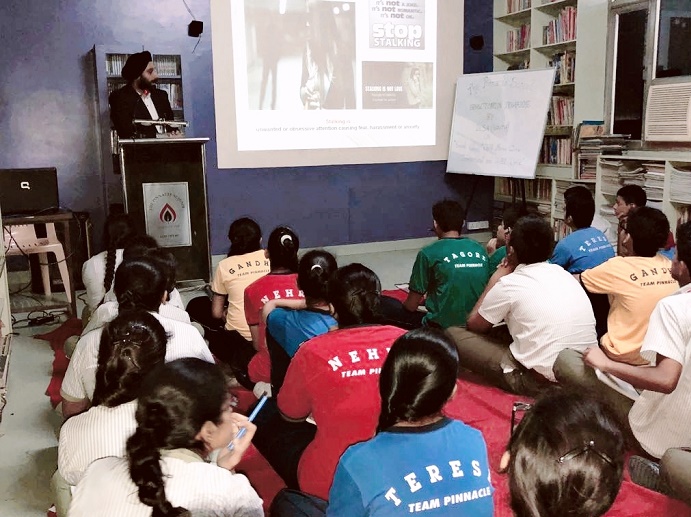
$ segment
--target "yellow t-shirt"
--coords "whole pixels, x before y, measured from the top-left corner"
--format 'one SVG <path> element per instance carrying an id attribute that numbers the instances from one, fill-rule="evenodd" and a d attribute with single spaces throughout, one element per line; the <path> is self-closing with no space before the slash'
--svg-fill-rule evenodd
<path id="1" fill-rule="evenodd" d="M 678 282 L 671 277 L 671 261 L 659 253 L 654 257 L 615 257 L 596 267 L 581 273 L 582 281 L 587 290 L 593 293 L 608 293 L 610 308 L 607 321 L 609 330 L 601 339 L 602 348 L 610 358 L 617 361 L 637 365 L 648 364 L 639 354 L 647 329 L 650 316 L 658 301 L 676 291 L 679 287 Z"/>
<path id="2" fill-rule="evenodd" d="M 258 250 L 247 254 L 228 257 L 222 260 L 217 267 L 210 287 L 214 293 L 227 296 L 229 304 L 227 312 L 225 328 L 229 330 L 236 330 L 247 340 L 252 340 L 250 330 L 245 318 L 244 305 L 244 291 L 246 287 L 259 278 L 269 273 L 270 269 L 270 262 L 264 250 Z"/>

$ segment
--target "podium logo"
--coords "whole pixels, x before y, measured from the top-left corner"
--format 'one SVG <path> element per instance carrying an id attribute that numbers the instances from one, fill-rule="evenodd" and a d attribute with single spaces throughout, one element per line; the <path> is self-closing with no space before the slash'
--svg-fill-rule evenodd
<path id="1" fill-rule="evenodd" d="M 31 189 L 29 181 L 22 181 L 20 184 L 20 188 L 23 189 L 29 190 Z"/>
<path id="2" fill-rule="evenodd" d="M 166 203 L 161 210 L 159 214 L 159 220 L 164 223 L 170 223 L 175 222 L 177 218 L 177 214 L 170 204 Z"/>

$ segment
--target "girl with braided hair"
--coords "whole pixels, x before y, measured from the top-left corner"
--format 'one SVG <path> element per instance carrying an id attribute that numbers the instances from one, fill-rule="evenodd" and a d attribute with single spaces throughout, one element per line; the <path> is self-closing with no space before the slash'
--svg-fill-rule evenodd
<path id="1" fill-rule="evenodd" d="M 134 310 L 144 310 L 153 315 L 161 324 L 169 336 L 166 348 L 165 360 L 170 361 L 184 357 L 197 357 L 211 363 L 214 359 L 200 333 L 189 323 L 170 317 L 173 310 L 185 316 L 185 312 L 162 303 L 166 296 L 166 277 L 156 262 L 147 258 L 125 260 L 116 273 L 114 290 L 118 299 L 117 303 L 107 302 L 100 307 L 91 320 L 98 318 L 105 322 L 113 320 L 119 313 Z M 101 334 L 103 327 L 99 326 L 88 332 L 81 337 L 69 363 L 61 389 L 63 415 L 67 418 L 88 409 L 95 392 L 96 374 Z"/>
<path id="2" fill-rule="evenodd" d="M 262 502 L 245 476 L 232 472 L 251 443 L 256 427 L 244 416 L 233 412 L 229 402 L 226 379 L 219 367 L 193 358 L 175 360 L 159 367 L 145 379 L 140 392 L 135 416 L 137 424 L 136 431 L 127 441 L 125 458 L 103 458 L 91 464 L 76 489 L 69 516 L 134 517 L 196 515 L 254 517 L 263 516 Z M 207 463 L 210 452 L 220 448 L 216 464 Z M 237 434 L 243 427 L 246 433 L 238 439 Z M 232 442 L 232 451 L 225 447 Z"/>
<path id="3" fill-rule="evenodd" d="M 269 400 L 257 417 L 258 430 L 253 443 L 290 488 L 302 490 L 326 500 L 340 455 L 352 444 L 370 438 L 375 432 L 379 410 L 379 397 L 377 391 L 379 373 L 391 344 L 406 331 L 396 327 L 378 324 L 381 282 L 373 271 L 361 264 L 353 263 L 338 269 L 329 283 L 328 291 L 339 325 L 339 329 L 315 337 L 302 344 L 288 366 L 284 382 L 277 397 Z M 305 421 L 311 415 L 317 426 Z"/>
<path id="4" fill-rule="evenodd" d="M 133 310 L 122 313 L 104 327 L 100 340 L 93 405 L 88 411 L 69 419 L 61 428 L 58 451 L 58 471 L 53 478 L 53 484 L 59 504 L 57 505 L 59 517 L 66 514 L 69 498 L 69 485 L 77 485 L 83 473 L 91 462 L 102 457 L 113 456 L 123 457 L 125 453 L 125 443 L 136 427 L 135 417 L 136 401 L 142 381 L 146 374 L 164 362 L 168 337 L 160 322 L 151 314 L 142 310 Z"/>
<path id="5" fill-rule="evenodd" d="M 82 277 L 86 291 L 85 301 L 89 314 L 103 302 L 105 296 L 112 288 L 115 272 L 123 259 L 123 250 L 137 234 L 134 224 L 128 214 L 110 214 L 106 220 L 104 231 L 104 241 L 106 245 L 106 250 L 92 257 L 82 265 Z"/>

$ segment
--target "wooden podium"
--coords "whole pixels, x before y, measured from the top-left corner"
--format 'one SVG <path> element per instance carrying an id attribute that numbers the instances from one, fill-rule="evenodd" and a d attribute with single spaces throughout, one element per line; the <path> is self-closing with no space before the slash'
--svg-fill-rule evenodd
<path id="1" fill-rule="evenodd" d="M 147 233 L 156 239 L 160 246 L 172 252 L 177 261 L 177 281 L 192 285 L 208 282 L 211 270 L 206 183 L 206 168 L 205 145 L 209 138 L 163 138 L 159 139 L 119 139 L 119 157 L 125 210 L 133 219 L 139 230 Z"/>

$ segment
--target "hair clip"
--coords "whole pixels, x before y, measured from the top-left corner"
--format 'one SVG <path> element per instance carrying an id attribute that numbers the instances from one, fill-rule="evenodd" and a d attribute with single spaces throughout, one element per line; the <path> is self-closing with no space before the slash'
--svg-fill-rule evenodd
<path id="1" fill-rule="evenodd" d="M 583 446 L 574 448 L 563 455 L 557 459 L 557 462 L 562 464 L 583 454 L 591 451 L 598 455 L 600 458 L 614 468 L 615 465 L 613 461 L 609 456 L 595 448 L 595 443 L 592 439 L 584 442 Z"/>
<path id="2" fill-rule="evenodd" d="M 283 234 L 285 235 L 281 236 L 280 241 L 281 245 L 286 245 L 284 244 L 288 241 L 292 242 L 292 237 L 288 234 Z"/>
<path id="3" fill-rule="evenodd" d="M 311 266 L 310 271 L 318 270 L 322 270 L 323 269 L 321 265 L 317 264 L 315 264 Z"/>

